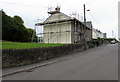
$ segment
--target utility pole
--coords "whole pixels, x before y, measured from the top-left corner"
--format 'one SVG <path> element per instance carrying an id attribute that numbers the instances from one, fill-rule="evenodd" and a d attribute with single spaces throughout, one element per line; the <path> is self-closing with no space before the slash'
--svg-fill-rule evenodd
<path id="1" fill-rule="evenodd" d="M 85 4 L 83 5 L 84 7 L 84 49 L 86 49 L 86 11 Z"/>
<path id="2" fill-rule="evenodd" d="M 114 31 L 112 29 L 112 38 L 114 38 Z"/>

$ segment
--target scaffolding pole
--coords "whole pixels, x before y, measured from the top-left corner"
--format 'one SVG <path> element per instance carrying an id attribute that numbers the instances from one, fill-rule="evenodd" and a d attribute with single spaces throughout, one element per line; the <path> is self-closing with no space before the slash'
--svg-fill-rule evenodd
<path id="1" fill-rule="evenodd" d="M 32 37 L 31 41 L 32 43 L 35 37 L 36 29 L 36 25 L 35 25 Z"/>

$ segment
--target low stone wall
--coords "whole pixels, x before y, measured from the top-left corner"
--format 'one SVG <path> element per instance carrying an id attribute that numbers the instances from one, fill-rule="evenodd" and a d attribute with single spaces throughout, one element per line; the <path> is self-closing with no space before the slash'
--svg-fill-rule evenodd
<path id="1" fill-rule="evenodd" d="M 80 44 L 71 44 L 59 46 L 53 47 L 40 48 L 28 49 L 19 49 L 15 50 L 17 49 L 2 50 L 2 68 L 14 67 L 18 66 L 27 65 L 25 64 L 30 64 L 43 61 L 46 60 L 53 59 L 51 58 L 59 57 L 65 55 L 69 55 L 67 54 L 72 53 L 77 51 L 81 51 L 85 49 L 84 47 L 84 43 Z M 94 43 L 88 42 L 86 45 L 87 50 L 88 48 L 92 48 L 96 46 L 96 44 Z M 101 44 L 102 43 L 98 44 L 101 45 Z"/>
<path id="2" fill-rule="evenodd" d="M 59 46 L 53 47 L 42 48 L 26 49 L 22 49 L 22 50 L 20 49 L 16 50 L 12 49 L 6 50 L 2 50 L 2 68 L 10 67 L 14 67 L 23 65 L 30 64 L 38 62 L 45 60 L 51 59 L 57 57 L 65 55 L 75 51 L 80 51 L 84 49 L 84 45 L 82 44 L 70 44 L 68 45 Z"/>

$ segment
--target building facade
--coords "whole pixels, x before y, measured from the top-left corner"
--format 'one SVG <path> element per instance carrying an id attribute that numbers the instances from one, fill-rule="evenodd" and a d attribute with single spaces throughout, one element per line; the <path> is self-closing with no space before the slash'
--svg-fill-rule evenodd
<path id="1" fill-rule="evenodd" d="M 93 39 L 97 39 L 98 38 L 97 34 L 97 30 L 93 28 L 92 29 L 92 37 Z"/>
<path id="2" fill-rule="evenodd" d="M 47 12 L 51 15 L 42 23 L 38 23 L 35 25 L 43 25 L 44 29 L 43 30 L 43 42 L 46 43 L 64 43 L 68 44 L 75 43 L 79 43 L 85 40 L 88 41 L 92 40 L 92 24 L 91 22 L 87 22 L 85 27 L 85 25 L 83 24 L 85 23 L 83 23 L 76 18 L 68 16 L 61 12 L 60 13 L 60 8 L 58 7 L 54 10 L 56 11 Z"/>
<path id="3" fill-rule="evenodd" d="M 105 38 L 107 38 L 107 34 L 105 33 L 103 33 L 103 38 L 107 39 Z"/>
<path id="4" fill-rule="evenodd" d="M 92 38 L 94 39 L 103 38 L 107 38 L 107 34 L 105 33 L 103 33 L 99 30 L 92 28 Z"/>
<path id="5" fill-rule="evenodd" d="M 91 21 L 87 21 L 86 24 L 88 30 L 85 31 L 87 31 L 86 34 L 86 38 L 87 36 L 86 41 L 88 41 L 92 40 L 92 28 L 93 30 L 92 22 Z"/>

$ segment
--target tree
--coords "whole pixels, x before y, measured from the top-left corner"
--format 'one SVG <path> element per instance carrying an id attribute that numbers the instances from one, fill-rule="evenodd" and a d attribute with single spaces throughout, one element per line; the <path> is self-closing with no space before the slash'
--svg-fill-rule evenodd
<path id="1" fill-rule="evenodd" d="M 16 15 L 12 18 L 16 21 L 16 22 L 20 24 L 24 24 L 24 22 L 21 17 L 20 17 Z"/>
<path id="2" fill-rule="evenodd" d="M 35 31 L 33 29 L 29 29 L 27 28 L 23 25 L 24 23 L 24 22 L 21 17 L 17 16 L 14 16 L 13 18 L 7 15 L 3 12 L 2 13 L 2 40 L 12 41 L 23 42 L 30 42 L 32 37 L 32 33 Z M 37 37 L 36 35 L 35 38 Z"/>

